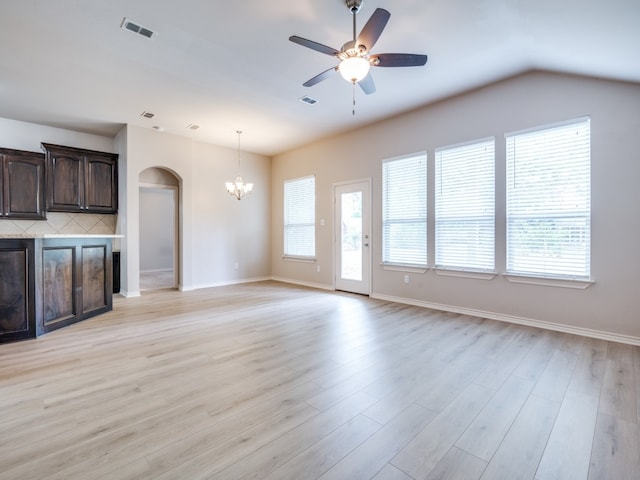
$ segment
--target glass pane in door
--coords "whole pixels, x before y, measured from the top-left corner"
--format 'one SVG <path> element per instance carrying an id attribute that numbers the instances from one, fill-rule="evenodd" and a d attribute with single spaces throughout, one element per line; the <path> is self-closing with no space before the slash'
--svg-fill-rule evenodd
<path id="1" fill-rule="evenodd" d="M 362 192 L 353 192 L 341 194 L 341 216 L 342 224 L 341 247 L 341 275 L 342 279 L 362 281 Z"/>

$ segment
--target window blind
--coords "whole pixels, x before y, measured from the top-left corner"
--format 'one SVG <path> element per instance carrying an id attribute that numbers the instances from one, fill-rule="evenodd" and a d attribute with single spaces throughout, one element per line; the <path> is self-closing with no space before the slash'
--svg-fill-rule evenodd
<path id="1" fill-rule="evenodd" d="M 382 208 L 383 224 L 383 263 L 417 266 L 427 266 L 427 162 L 426 154 L 421 154 L 383 162 L 383 204 Z"/>
<path id="2" fill-rule="evenodd" d="M 468 270 L 493 271 L 495 267 L 495 155 L 494 138 L 465 145 L 437 149 L 435 153 L 436 176 L 435 183 L 435 266 L 439 267 Z"/>
<path id="3" fill-rule="evenodd" d="M 315 177 L 311 176 L 287 181 L 284 184 L 284 252 L 285 256 L 308 257 L 315 257 Z"/>
<path id="4" fill-rule="evenodd" d="M 590 278 L 590 120 L 586 118 L 559 126 L 523 133 L 506 135 L 507 154 L 507 273 L 567 278 L 586 279 Z"/>

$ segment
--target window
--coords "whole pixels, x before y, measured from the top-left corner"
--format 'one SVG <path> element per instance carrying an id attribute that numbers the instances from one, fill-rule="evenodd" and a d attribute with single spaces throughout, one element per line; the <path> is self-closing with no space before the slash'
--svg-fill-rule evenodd
<path id="1" fill-rule="evenodd" d="M 427 198 L 426 194 L 427 182 L 427 161 L 426 154 L 420 154 L 393 160 L 385 161 L 383 165 L 383 204 L 382 208 L 383 222 L 383 263 L 425 267 L 427 263 Z"/>
<path id="2" fill-rule="evenodd" d="M 586 118 L 550 128 L 507 135 L 507 273 L 580 279 L 589 279 L 590 275 L 590 120 Z"/>
<path id="3" fill-rule="evenodd" d="M 437 149 L 435 153 L 435 207 L 435 266 L 439 267 L 466 270 L 491 271 L 495 270 L 495 171 L 494 138 L 470 144 Z"/>
<path id="4" fill-rule="evenodd" d="M 311 176 L 284 182 L 284 256 L 303 257 L 315 257 L 315 177 Z"/>

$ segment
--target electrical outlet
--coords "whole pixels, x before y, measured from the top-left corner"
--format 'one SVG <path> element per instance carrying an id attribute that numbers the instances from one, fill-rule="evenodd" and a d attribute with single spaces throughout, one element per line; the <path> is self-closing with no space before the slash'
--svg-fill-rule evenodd
<path id="1" fill-rule="evenodd" d="M 319 274 L 320 270 L 320 266 L 318 264 L 316 267 L 316 270 Z"/>
<path id="2" fill-rule="evenodd" d="M 409 276 L 410 275 L 406 274 L 404 276 L 404 284 L 409 284 Z"/>
<path id="3" fill-rule="evenodd" d="M 234 265 L 234 269 L 237 270 L 239 269 L 239 264 L 236 262 Z"/>

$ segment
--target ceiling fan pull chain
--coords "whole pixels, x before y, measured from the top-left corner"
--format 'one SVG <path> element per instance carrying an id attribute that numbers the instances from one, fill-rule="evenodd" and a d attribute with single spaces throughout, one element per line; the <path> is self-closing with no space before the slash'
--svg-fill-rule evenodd
<path id="1" fill-rule="evenodd" d="M 355 110 L 356 102 L 355 98 L 356 92 L 356 87 L 355 89 L 356 82 L 352 82 L 353 88 L 352 92 L 353 96 L 353 104 L 352 115 L 355 116 Z"/>

